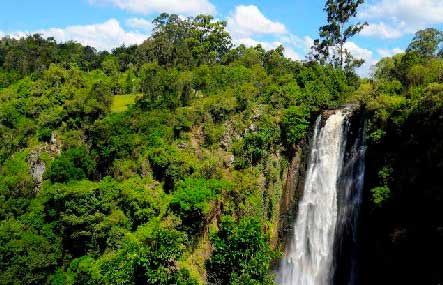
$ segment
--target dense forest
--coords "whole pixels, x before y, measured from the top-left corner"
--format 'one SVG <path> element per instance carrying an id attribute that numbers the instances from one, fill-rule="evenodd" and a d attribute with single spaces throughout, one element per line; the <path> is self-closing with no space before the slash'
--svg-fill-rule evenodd
<path id="1" fill-rule="evenodd" d="M 365 102 L 368 113 L 368 140 L 366 184 L 366 193 L 367 197 L 363 212 L 364 217 L 361 222 L 362 238 L 363 284 L 437 284 L 442 282 L 441 257 L 443 253 L 443 200 L 443 188 L 440 179 L 443 174 L 443 42 L 442 32 L 430 28 L 417 32 L 405 53 L 382 59 L 377 63 L 373 80 L 364 80 L 355 94 Z"/>
<path id="2" fill-rule="evenodd" d="M 154 20 L 154 33 L 143 43 L 106 52 L 72 42 L 60 43 L 37 34 L 18 39 L 4 37 L 0 42 L 0 284 L 274 284 L 271 265 L 281 256 L 280 206 L 290 160 L 296 147 L 308 141 L 312 125 L 320 111 L 351 103 L 360 103 L 367 118 L 367 178 L 361 228 L 363 261 L 361 271 L 363 284 L 436 284 L 442 280 L 441 264 L 443 229 L 442 187 L 439 179 L 443 173 L 443 37 L 440 31 L 428 28 L 417 33 L 406 52 L 379 61 L 370 79 L 360 79 L 354 71 L 362 62 L 347 55 L 332 61 L 322 60 L 322 42 L 316 41 L 317 48 L 306 62 L 284 58 L 282 46 L 272 50 L 257 47 L 234 46 L 223 22 L 204 15 L 185 19 L 173 14 L 163 14 Z M 363 26 L 356 26 L 352 35 L 357 33 Z"/>

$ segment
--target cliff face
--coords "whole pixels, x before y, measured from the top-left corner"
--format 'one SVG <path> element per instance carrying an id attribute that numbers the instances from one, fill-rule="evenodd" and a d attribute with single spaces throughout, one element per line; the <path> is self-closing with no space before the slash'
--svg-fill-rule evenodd
<path id="1" fill-rule="evenodd" d="M 400 120 L 388 120 L 383 127 L 384 134 L 380 140 L 372 140 L 369 132 L 364 198 L 360 228 L 360 245 L 362 249 L 362 259 L 360 284 L 439 284 L 443 281 L 441 257 L 443 253 L 443 209 L 442 205 L 443 197 L 442 185 L 443 169 L 443 133 L 442 106 L 433 113 L 431 107 L 425 106 L 412 110 Z M 382 199 L 376 196 L 374 189 L 381 186 L 386 186 L 386 192 Z M 369 113 L 369 123 L 376 124 Z"/>
<path id="2" fill-rule="evenodd" d="M 439 284 L 443 280 L 440 260 L 443 253 L 442 215 L 443 217 L 441 182 L 443 162 L 443 127 L 440 113 L 431 113 L 427 110 L 411 112 L 402 122 L 387 122 L 383 129 L 385 133 L 381 140 L 375 141 L 371 136 L 372 113 L 355 108 L 351 117 L 346 153 L 350 153 L 352 146 L 362 132 L 358 127 L 363 125 L 363 120 L 368 120 L 368 138 L 367 142 L 365 179 L 362 204 L 357 222 L 357 232 L 354 236 L 352 225 L 344 229 L 344 236 L 336 248 L 335 256 L 337 260 L 334 284 L 349 284 L 349 269 L 354 265 L 355 273 L 353 284 Z M 294 147 L 290 158 L 280 204 L 279 245 L 284 248 L 292 233 L 292 223 L 296 217 L 298 200 L 302 197 L 310 144 L 309 140 Z M 374 189 L 385 183 L 389 192 L 383 202 L 377 202 Z M 326 110 L 322 115 L 325 120 L 332 112 Z"/>
<path id="3" fill-rule="evenodd" d="M 293 147 L 293 151 L 290 160 L 286 175 L 286 180 L 284 186 L 280 203 L 280 215 L 278 239 L 282 248 L 284 248 L 290 238 L 292 231 L 292 225 L 296 215 L 298 202 L 303 192 L 304 183 L 306 175 L 307 165 L 306 154 L 308 150 L 308 144 L 304 141 Z"/>
<path id="4" fill-rule="evenodd" d="M 356 285 L 359 272 L 359 237 L 358 232 L 360 215 L 364 184 L 364 176 L 366 160 L 366 143 L 365 136 L 366 128 L 365 111 L 359 105 L 349 106 L 350 113 L 345 128 L 345 148 L 342 168 L 337 184 L 339 190 L 337 194 L 337 221 L 334 245 L 334 269 L 333 283 L 338 285 L 345 284 Z"/>

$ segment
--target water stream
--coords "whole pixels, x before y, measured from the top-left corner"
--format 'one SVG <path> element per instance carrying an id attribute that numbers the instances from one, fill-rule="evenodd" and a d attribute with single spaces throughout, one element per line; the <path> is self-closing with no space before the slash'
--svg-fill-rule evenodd
<path id="1" fill-rule="evenodd" d="M 324 285 L 335 284 L 334 280 L 341 279 L 342 284 L 354 284 L 355 280 L 355 249 L 356 230 L 358 211 L 361 201 L 361 192 L 363 184 L 364 162 L 364 152 L 362 136 L 354 133 L 352 141 L 348 142 L 350 130 L 350 118 L 352 111 L 345 109 L 334 111 L 324 122 L 321 116 L 316 121 L 308 164 L 308 169 L 302 198 L 299 203 L 297 217 L 293 229 L 293 233 L 286 256 L 282 259 L 277 279 L 278 283 L 282 285 Z M 335 276 L 339 258 L 344 260 L 344 265 L 340 265 L 340 278 Z M 347 256 L 343 256 L 342 252 L 346 252 Z"/>

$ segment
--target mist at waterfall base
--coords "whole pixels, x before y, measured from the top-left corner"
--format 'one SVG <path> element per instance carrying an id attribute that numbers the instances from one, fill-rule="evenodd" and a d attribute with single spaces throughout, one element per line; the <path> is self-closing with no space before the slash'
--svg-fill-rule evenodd
<path id="1" fill-rule="evenodd" d="M 364 131 L 363 121 L 349 108 L 344 108 L 333 112 L 328 118 L 324 119 L 320 115 L 316 121 L 310 150 L 307 174 L 302 198 L 299 202 L 297 215 L 292 234 L 286 254 L 281 262 L 277 277 L 277 283 L 283 285 L 305 285 L 356 284 L 358 275 L 357 258 L 358 247 L 356 230 L 359 210 L 362 199 L 362 194 L 364 174 L 364 157 L 365 151 L 363 135 Z"/>

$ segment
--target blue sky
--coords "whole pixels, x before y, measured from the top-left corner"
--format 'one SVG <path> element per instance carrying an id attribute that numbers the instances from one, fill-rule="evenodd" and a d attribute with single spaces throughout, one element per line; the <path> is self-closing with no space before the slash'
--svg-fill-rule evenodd
<path id="1" fill-rule="evenodd" d="M 279 43 L 285 46 L 287 56 L 296 59 L 303 59 L 309 47 L 318 34 L 318 28 L 325 23 L 325 15 L 323 11 L 324 0 L 252 0 L 248 1 L 242 0 L 62 0 L 1 0 L 0 36 L 7 35 L 18 37 L 31 33 L 39 32 L 46 36 L 53 36 L 60 41 L 73 40 L 93 46 L 100 50 L 110 50 L 122 44 L 133 44 L 142 42 L 151 32 L 151 21 L 162 11 L 188 16 L 204 13 L 213 14 L 216 18 L 228 21 L 228 29 L 231 33 L 235 43 L 243 43 L 249 45 L 260 43 L 266 48 L 275 48 Z M 402 51 L 406 48 L 415 31 L 427 27 L 443 28 L 443 0 L 369 0 L 361 6 L 358 21 L 368 21 L 369 25 L 361 34 L 350 40 L 346 48 L 356 56 L 365 59 L 367 63 L 359 72 L 364 75 L 368 75 L 371 65 L 375 64 L 381 57 L 389 56 Z"/>

